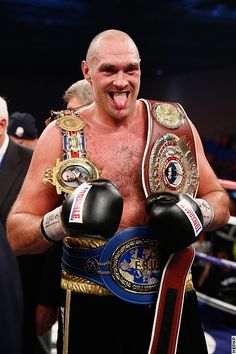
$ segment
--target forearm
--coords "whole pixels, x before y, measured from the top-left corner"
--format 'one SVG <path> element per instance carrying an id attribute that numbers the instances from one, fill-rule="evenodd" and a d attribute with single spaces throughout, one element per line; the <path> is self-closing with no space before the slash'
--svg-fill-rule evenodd
<path id="1" fill-rule="evenodd" d="M 229 209 L 229 204 L 230 204 L 228 195 L 227 194 L 224 190 L 220 191 L 219 190 L 210 193 L 205 196 L 201 197 L 207 201 L 212 208 L 213 210 L 213 217 L 212 221 L 206 229 L 206 231 L 210 231 L 215 230 L 225 225 L 228 221 L 230 216 Z"/>
<path id="2" fill-rule="evenodd" d="M 9 241 L 13 250 L 17 255 L 26 254 L 36 254 L 44 251 L 56 242 L 60 241 L 66 236 L 90 235 L 90 237 L 106 238 L 115 233 L 119 225 L 122 213 L 123 205 L 123 201 L 122 197 L 114 183 L 110 181 L 99 179 L 101 180 L 92 181 L 88 183 L 84 183 L 77 187 L 64 201 L 62 205 L 46 212 L 45 208 L 36 206 L 34 210 L 39 210 L 37 215 L 27 212 L 20 213 L 16 210 L 22 210 L 23 201 L 14 205 L 7 222 L 7 229 Z"/>
<path id="3" fill-rule="evenodd" d="M 7 222 L 7 236 L 12 249 L 16 255 L 29 254 L 35 254 L 43 252 L 51 246 L 50 242 L 46 242 L 42 236 L 40 228 L 40 224 L 42 217 L 36 215 L 25 213 L 13 213 L 9 215 Z"/>

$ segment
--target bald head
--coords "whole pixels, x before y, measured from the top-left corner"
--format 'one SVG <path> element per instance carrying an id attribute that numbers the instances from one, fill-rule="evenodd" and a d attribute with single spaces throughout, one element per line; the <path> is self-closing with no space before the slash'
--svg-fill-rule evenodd
<path id="1" fill-rule="evenodd" d="M 9 117 L 8 109 L 6 100 L 2 97 L 0 95 L 0 147 L 1 147 L 5 139 L 5 137 L 7 133 L 7 129 Z"/>
<path id="2" fill-rule="evenodd" d="M 76 110 L 80 108 L 81 106 L 86 105 L 87 105 L 93 102 L 93 94 L 91 85 L 87 80 L 83 79 L 76 82 L 71 85 L 65 92 L 63 96 L 63 99 L 66 104 L 68 109 Z"/>
<path id="3" fill-rule="evenodd" d="M 125 44 L 127 48 L 131 53 L 136 54 L 139 59 L 139 52 L 136 45 L 131 37 L 126 33 L 122 31 L 113 29 L 109 29 L 111 30 L 106 30 L 100 33 L 94 37 L 89 46 L 88 49 L 87 53 L 86 58 L 87 63 L 90 65 L 92 61 L 96 58 L 98 52 L 102 50 L 104 55 L 106 52 L 106 50 L 111 51 L 111 47 L 112 49 L 113 47 L 118 54 L 120 51 L 120 47 L 124 45 Z"/>
<path id="4" fill-rule="evenodd" d="M 7 103 L 5 99 L 4 98 L 0 96 L 0 119 L 5 119 L 6 121 L 7 122 L 8 122 L 9 116 L 7 105 Z"/>

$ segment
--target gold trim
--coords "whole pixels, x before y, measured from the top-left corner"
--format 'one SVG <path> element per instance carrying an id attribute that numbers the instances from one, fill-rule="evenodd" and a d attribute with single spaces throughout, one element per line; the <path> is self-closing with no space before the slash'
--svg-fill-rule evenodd
<path id="1" fill-rule="evenodd" d="M 110 291 L 103 287 L 94 283 L 94 282 L 88 280 L 80 277 L 74 276 L 69 274 L 63 270 L 62 271 L 61 284 L 61 288 L 73 291 L 77 293 L 83 293 L 96 295 L 103 296 L 113 295 Z M 189 272 L 186 279 L 185 286 L 185 291 L 188 292 L 194 290 L 193 282 L 192 281 L 192 276 L 191 272 Z"/>
<path id="2" fill-rule="evenodd" d="M 92 294 L 101 296 L 112 295 L 110 291 L 103 287 L 94 283 L 94 282 L 88 280 L 80 277 L 74 276 L 69 274 L 63 270 L 62 271 L 61 282 L 61 286 L 63 289 L 70 290 L 75 292 L 80 293 Z"/>
<path id="3" fill-rule="evenodd" d="M 186 278 L 185 285 L 185 291 L 188 292 L 194 290 L 194 288 L 192 280 L 192 274 L 193 273 L 189 272 Z"/>
<path id="4" fill-rule="evenodd" d="M 95 248 L 103 246 L 106 244 L 106 241 L 101 239 L 102 240 L 97 239 L 93 239 L 89 238 L 90 239 L 81 238 L 84 236 L 78 237 L 68 237 L 68 236 L 64 238 L 64 242 L 66 242 L 69 246 L 73 247 L 84 248 Z"/>

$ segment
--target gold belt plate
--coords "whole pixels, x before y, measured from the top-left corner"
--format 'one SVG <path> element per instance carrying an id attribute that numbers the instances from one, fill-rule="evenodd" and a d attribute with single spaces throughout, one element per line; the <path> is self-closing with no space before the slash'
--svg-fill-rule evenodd
<path id="1" fill-rule="evenodd" d="M 45 184 L 49 182 L 56 187 L 57 193 L 60 194 L 63 192 L 69 194 L 82 183 L 97 179 L 99 178 L 100 172 L 94 163 L 87 158 L 80 157 L 78 158 L 72 158 L 65 160 L 61 161 L 60 159 L 57 159 L 55 167 L 50 167 L 45 170 L 44 176 L 42 182 Z"/>

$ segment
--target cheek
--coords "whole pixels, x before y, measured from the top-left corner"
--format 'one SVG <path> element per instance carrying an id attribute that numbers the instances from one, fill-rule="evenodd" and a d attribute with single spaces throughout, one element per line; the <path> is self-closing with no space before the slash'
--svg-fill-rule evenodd
<path id="1" fill-rule="evenodd" d="M 93 90 L 94 99 L 96 102 L 100 102 L 104 101 L 104 91 L 100 86 L 96 85 L 94 91 Z"/>
<path id="2" fill-rule="evenodd" d="M 137 75 L 133 77 L 132 80 L 131 80 L 134 86 L 139 88 L 140 87 L 140 83 L 141 77 L 140 75 Z"/>
<path id="3" fill-rule="evenodd" d="M 93 87 L 94 93 L 94 95 L 98 96 L 102 96 L 107 90 L 107 86 L 108 86 L 107 82 L 108 81 L 101 77 L 97 77 L 95 78 L 93 77 L 91 82 Z"/>

